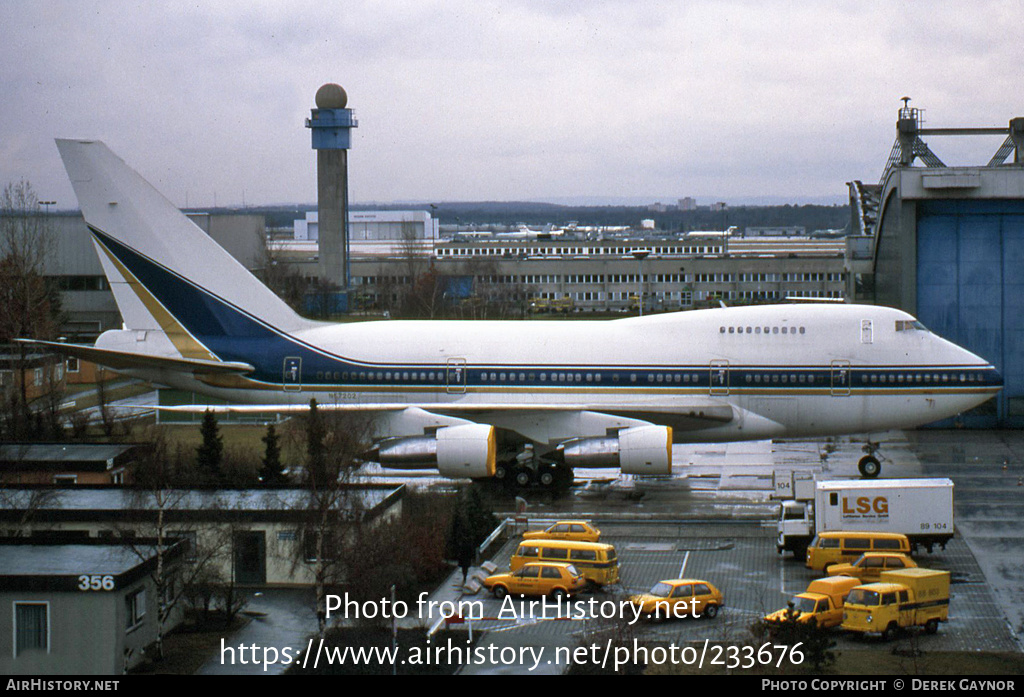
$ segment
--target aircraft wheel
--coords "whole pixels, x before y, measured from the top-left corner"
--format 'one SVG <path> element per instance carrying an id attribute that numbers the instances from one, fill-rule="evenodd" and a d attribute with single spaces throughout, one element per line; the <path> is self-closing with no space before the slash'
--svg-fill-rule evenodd
<path id="1" fill-rule="evenodd" d="M 877 478 L 881 470 L 881 466 L 879 461 L 874 457 L 869 455 L 864 457 L 859 461 L 858 466 L 859 471 L 862 477 L 869 479 Z"/>
<path id="2" fill-rule="evenodd" d="M 495 469 L 495 473 L 493 479 L 497 482 L 503 482 L 508 479 L 508 469 L 506 465 L 501 463 L 497 463 Z"/>
<path id="3" fill-rule="evenodd" d="M 546 488 L 552 488 L 557 482 L 557 474 L 554 467 L 542 465 L 538 471 L 537 482 Z"/>
<path id="4" fill-rule="evenodd" d="M 518 488 L 527 488 L 533 483 L 534 477 L 533 471 L 526 467 L 518 467 L 513 470 L 512 476 L 513 482 Z"/>

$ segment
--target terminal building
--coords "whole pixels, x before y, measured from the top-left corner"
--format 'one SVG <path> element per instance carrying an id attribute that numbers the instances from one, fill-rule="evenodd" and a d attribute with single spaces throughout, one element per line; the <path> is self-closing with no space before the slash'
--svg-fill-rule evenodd
<path id="1" fill-rule="evenodd" d="M 848 238 L 850 296 L 857 301 L 897 307 L 910 312 L 934 332 L 991 361 L 1001 371 L 1006 385 L 998 397 L 962 418 L 958 425 L 982 427 L 1024 427 L 1024 153 L 1024 118 L 1013 118 L 1005 128 L 925 128 L 919 110 L 906 105 L 899 111 L 896 142 L 879 184 L 850 183 L 852 233 Z M 946 166 L 924 139 L 997 135 L 1003 142 L 985 165 Z"/>

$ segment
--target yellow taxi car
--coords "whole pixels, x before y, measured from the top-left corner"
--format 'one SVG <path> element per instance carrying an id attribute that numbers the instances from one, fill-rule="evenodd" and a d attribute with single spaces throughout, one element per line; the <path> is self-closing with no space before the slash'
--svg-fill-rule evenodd
<path id="1" fill-rule="evenodd" d="M 653 619 L 692 617 L 701 617 L 714 618 L 724 603 L 723 594 L 713 585 L 707 581 L 695 579 L 660 580 L 648 593 L 632 596 L 630 602 L 640 607 L 642 613 Z"/>
<path id="2" fill-rule="evenodd" d="M 600 540 L 601 532 L 586 521 L 571 520 L 567 521 L 559 521 L 543 530 L 525 532 L 522 538 L 526 540 L 545 539 L 569 540 L 591 542 L 596 542 Z"/>
<path id="3" fill-rule="evenodd" d="M 587 581 L 572 564 L 556 562 L 535 562 L 525 564 L 513 572 L 491 575 L 484 580 L 484 587 L 492 591 L 496 598 L 501 599 L 510 594 L 543 596 L 566 597 L 579 593 L 587 587 Z"/>
<path id="4" fill-rule="evenodd" d="M 831 565 L 828 570 L 829 576 L 847 576 L 859 579 L 863 582 L 877 581 L 883 571 L 898 570 L 918 567 L 917 563 L 907 555 L 899 553 L 866 553 L 852 563 L 843 563 Z"/>

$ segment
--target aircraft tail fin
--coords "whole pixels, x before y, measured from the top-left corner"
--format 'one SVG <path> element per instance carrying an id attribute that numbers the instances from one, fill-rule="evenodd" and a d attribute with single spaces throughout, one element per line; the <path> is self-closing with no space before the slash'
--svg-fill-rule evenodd
<path id="1" fill-rule="evenodd" d="M 165 332 L 180 354 L 188 358 L 217 359 L 219 352 L 212 346 L 234 338 L 254 338 L 272 333 L 291 333 L 317 324 L 298 315 L 101 141 L 57 139 L 57 145 L 127 328 Z"/>

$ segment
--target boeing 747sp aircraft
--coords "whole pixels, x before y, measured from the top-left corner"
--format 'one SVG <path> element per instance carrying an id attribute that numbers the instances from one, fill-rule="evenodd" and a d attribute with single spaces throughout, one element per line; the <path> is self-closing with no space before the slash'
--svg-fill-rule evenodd
<path id="1" fill-rule="evenodd" d="M 931 333 L 907 313 L 890 308 L 849 304 L 794 304 L 713 309 L 602 321 L 384 321 L 338 324 L 302 319 L 108 148 L 99 141 L 58 140 L 58 147 L 127 328 L 103 333 L 94 346 L 58 344 L 60 350 L 146 380 L 249 405 L 251 411 L 305 410 L 313 397 L 324 407 L 362 413 L 371 420 L 376 440 L 372 455 L 384 468 L 435 468 L 447 477 L 512 478 L 518 485 L 571 481 L 573 467 L 617 467 L 630 474 L 669 474 L 673 444 L 846 434 L 913 427 L 952 416 L 981 404 L 1001 389 L 1001 377 L 989 362 Z M 879 462 L 865 457 L 862 473 L 876 476 Z"/>

